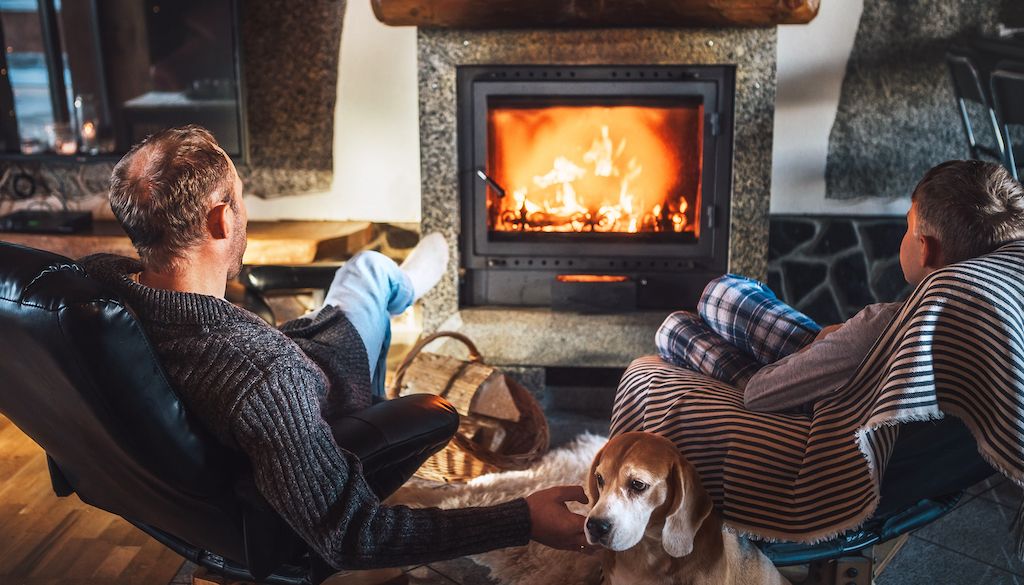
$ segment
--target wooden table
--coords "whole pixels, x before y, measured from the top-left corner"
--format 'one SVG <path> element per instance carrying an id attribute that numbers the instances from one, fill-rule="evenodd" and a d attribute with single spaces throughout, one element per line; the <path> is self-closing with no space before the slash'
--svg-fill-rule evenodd
<path id="1" fill-rule="evenodd" d="M 370 222 L 254 221 L 248 224 L 248 244 L 243 264 L 307 264 L 315 261 L 347 258 L 370 243 L 376 232 Z M 74 234 L 36 234 L 0 232 L 0 240 L 50 251 L 75 259 L 94 253 L 105 252 L 137 257 L 128 237 L 115 221 L 95 221 L 90 230 Z"/>

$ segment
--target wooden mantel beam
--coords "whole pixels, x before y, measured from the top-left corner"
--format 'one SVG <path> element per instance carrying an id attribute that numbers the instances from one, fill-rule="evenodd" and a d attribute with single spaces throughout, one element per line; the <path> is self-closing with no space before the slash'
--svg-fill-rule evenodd
<path id="1" fill-rule="evenodd" d="M 716 27 L 754 27 L 808 23 L 818 14 L 820 0 L 372 0 L 373 9 L 379 21 L 392 26 L 417 26 L 431 28 L 498 29 L 533 28 L 673 27 L 709 26 Z"/>

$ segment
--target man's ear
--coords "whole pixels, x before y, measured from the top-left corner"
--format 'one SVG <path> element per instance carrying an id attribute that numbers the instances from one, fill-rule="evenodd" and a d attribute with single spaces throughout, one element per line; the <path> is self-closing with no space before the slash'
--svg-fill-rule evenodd
<path id="1" fill-rule="evenodd" d="M 941 244 L 938 239 L 933 236 L 925 235 L 920 235 L 917 237 L 921 238 L 922 255 L 922 259 L 925 268 L 936 269 L 943 267 L 946 264 Z"/>
<path id="2" fill-rule="evenodd" d="M 233 228 L 231 221 L 231 215 L 232 211 L 229 204 L 225 202 L 214 205 L 207 213 L 207 228 L 210 234 L 213 239 L 225 239 L 229 237 Z"/>
<path id="3" fill-rule="evenodd" d="M 709 496 L 699 483 L 699 479 L 691 466 L 684 466 L 683 461 L 674 464 L 668 479 L 670 494 L 670 503 L 662 533 L 662 544 L 665 551 L 672 557 L 679 558 L 690 554 L 693 549 L 695 536 L 703 522 L 711 513 L 713 505 Z"/>
<path id="4" fill-rule="evenodd" d="M 599 496 L 599 490 L 596 478 L 596 472 L 605 449 L 603 446 L 596 454 L 590 467 L 589 474 L 584 483 L 585 487 L 585 492 L 591 508 L 595 505 Z"/>

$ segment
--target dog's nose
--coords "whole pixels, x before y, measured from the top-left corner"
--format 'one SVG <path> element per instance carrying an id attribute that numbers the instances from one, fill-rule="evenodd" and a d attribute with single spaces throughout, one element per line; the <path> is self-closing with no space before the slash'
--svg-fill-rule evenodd
<path id="1" fill-rule="evenodd" d="M 594 540 L 598 540 L 609 533 L 613 525 L 608 521 L 604 519 L 594 518 L 587 519 L 586 526 L 587 530 Z"/>

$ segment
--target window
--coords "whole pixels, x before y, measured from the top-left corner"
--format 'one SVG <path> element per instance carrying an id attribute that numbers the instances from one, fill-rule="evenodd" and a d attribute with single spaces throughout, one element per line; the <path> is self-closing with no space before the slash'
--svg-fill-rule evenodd
<path id="1" fill-rule="evenodd" d="M 244 158 L 245 148 L 236 0 L 0 0 L 0 32 L 5 50 L 0 68 L 0 156 L 76 155 L 92 156 L 119 155 L 145 136 L 163 128 L 191 123 L 207 126 L 230 155 Z"/>

